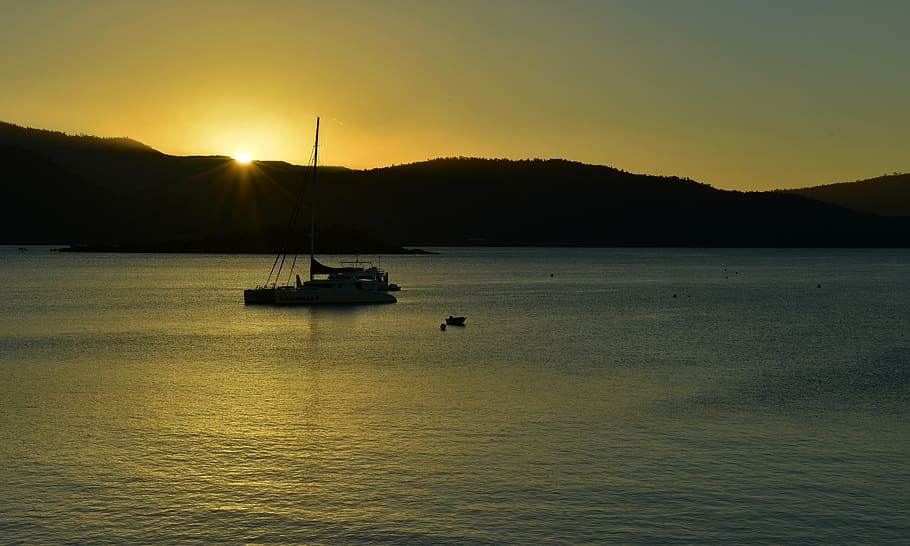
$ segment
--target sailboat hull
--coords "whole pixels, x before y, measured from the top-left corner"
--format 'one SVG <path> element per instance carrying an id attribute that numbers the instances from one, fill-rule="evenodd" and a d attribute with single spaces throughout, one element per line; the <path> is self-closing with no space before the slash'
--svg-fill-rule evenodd
<path id="1" fill-rule="evenodd" d="M 292 286 L 273 288 L 264 288 L 244 290 L 244 303 L 248 305 L 255 305 L 259 304 L 272 305 L 302 306 L 309 305 L 330 305 L 335 304 L 346 305 L 396 303 L 398 299 L 384 291 L 358 288 L 354 285 L 343 285 L 339 287 L 314 287 L 305 285 L 301 288 Z"/>
<path id="2" fill-rule="evenodd" d="M 244 302 L 246 305 L 261 304 L 274 304 L 275 302 L 274 296 L 275 288 L 257 288 L 255 289 L 244 289 Z"/>

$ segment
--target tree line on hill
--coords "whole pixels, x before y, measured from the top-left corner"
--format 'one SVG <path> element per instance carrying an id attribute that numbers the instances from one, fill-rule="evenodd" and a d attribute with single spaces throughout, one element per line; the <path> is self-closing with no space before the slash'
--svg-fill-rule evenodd
<path id="1" fill-rule="evenodd" d="M 315 204 L 318 252 L 397 252 L 404 247 L 462 245 L 557 246 L 699 246 L 830 247 L 908 246 L 910 242 L 910 212 L 893 203 L 910 203 L 910 177 L 903 175 L 834 187 L 807 188 L 790 192 L 726 192 L 688 179 L 632 174 L 617 169 L 562 160 L 521 160 L 449 158 L 371 170 L 320 168 L 314 181 L 311 169 L 280 162 L 254 162 L 245 166 L 226 157 L 179 157 L 166 155 L 133 140 L 76 136 L 0 123 L 0 160 L 4 166 L 0 188 L 0 231 L 4 244 L 50 243 L 123 250 L 219 252 L 272 252 L 286 243 L 294 250 L 308 250 L 309 208 Z M 288 220 L 299 205 L 301 220 L 292 225 Z"/>

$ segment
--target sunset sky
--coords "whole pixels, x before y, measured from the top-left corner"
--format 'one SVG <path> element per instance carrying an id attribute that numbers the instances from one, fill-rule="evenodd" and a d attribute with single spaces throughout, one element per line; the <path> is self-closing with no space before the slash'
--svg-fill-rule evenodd
<path id="1" fill-rule="evenodd" d="M 0 0 L 0 120 L 27 126 L 103 136 L 128 136 L 171 155 L 250 154 L 253 158 L 305 163 L 310 155 L 316 115 L 322 116 L 321 162 L 355 168 L 378 167 L 448 156 L 570 159 L 638 172 L 689 177 L 718 187 L 750 190 L 817 185 L 910 170 L 910 37 L 910 1 L 773 0 L 419 1 L 331 2 L 76 1 Z"/>

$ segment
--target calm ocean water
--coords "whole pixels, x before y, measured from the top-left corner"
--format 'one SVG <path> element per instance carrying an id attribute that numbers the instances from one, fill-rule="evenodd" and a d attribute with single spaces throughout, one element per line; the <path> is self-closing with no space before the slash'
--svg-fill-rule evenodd
<path id="1" fill-rule="evenodd" d="M 0 247 L 0 544 L 131 543 L 164 544 L 345 544 L 910 543 L 910 250 L 442 249 L 440 255 L 382 257 L 381 264 L 402 287 L 398 304 L 350 309 L 244 307 L 241 290 L 266 280 L 271 257 L 66 254 Z M 449 313 L 468 316 L 466 326 L 441 332 L 439 325 Z"/>

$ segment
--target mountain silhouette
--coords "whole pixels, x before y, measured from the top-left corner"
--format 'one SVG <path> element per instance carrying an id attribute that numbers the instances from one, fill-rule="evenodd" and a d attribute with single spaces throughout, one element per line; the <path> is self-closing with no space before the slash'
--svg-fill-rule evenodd
<path id="1" fill-rule="evenodd" d="M 857 211 L 886 216 L 910 216 L 910 173 L 894 174 L 864 180 L 782 191 L 837 205 Z"/>
<path id="2" fill-rule="evenodd" d="M 601 246 L 907 246 L 910 241 L 910 221 L 905 214 L 880 216 L 877 209 L 851 210 L 851 199 L 810 199 L 812 188 L 787 192 L 727 192 L 688 179 L 633 174 L 614 168 L 561 160 L 523 160 L 448 158 L 371 170 L 353 170 L 337 167 L 320 168 L 315 187 L 308 168 L 275 161 L 256 161 L 246 166 L 222 156 L 179 157 L 166 155 L 133 140 L 76 136 L 0 123 L 0 153 L 5 166 L 0 186 L 2 243 L 57 243 L 97 249 L 212 252 L 273 252 L 288 239 L 296 250 L 308 250 L 308 221 L 294 227 L 287 224 L 300 194 L 306 218 L 313 198 L 316 202 L 317 252 L 397 252 L 405 246 L 466 245 Z"/>

